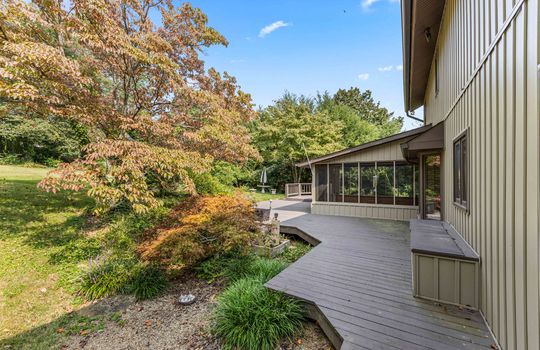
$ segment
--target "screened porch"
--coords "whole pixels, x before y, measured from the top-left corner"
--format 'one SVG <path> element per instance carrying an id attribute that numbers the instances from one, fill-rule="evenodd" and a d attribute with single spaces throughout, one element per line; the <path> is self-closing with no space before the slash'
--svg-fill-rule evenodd
<path id="1" fill-rule="evenodd" d="M 397 206 L 418 206 L 418 199 L 419 179 L 417 166 L 403 161 L 376 161 L 374 162 L 348 162 L 324 164 L 316 164 L 314 172 L 314 201 L 318 202 L 339 203 L 352 203 Z"/>

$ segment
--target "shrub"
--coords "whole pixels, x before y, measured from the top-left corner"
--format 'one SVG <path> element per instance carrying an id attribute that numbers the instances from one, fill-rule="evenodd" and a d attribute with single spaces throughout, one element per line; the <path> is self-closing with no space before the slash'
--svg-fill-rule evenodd
<path id="1" fill-rule="evenodd" d="M 231 188 L 226 185 L 222 183 L 212 174 L 207 172 L 208 173 L 196 174 L 192 175 L 196 190 L 198 194 L 203 195 L 214 195 L 225 194 L 231 192 Z"/>
<path id="2" fill-rule="evenodd" d="M 91 261 L 87 270 L 82 273 L 81 280 L 81 284 L 79 292 L 85 299 L 92 300 L 112 295 L 129 291 L 130 283 L 132 278 L 132 274 L 135 262 L 128 260 L 106 259 L 105 257 L 101 257 Z"/>
<path id="3" fill-rule="evenodd" d="M 249 247 L 249 243 L 257 233 L 258 227 L 255 221 L 254 211 L 251 202 L 240 196 L 223 195 L 215 197 L 202 197 L 190 198 L 173 210 L 172 215 L 176 222 L 173 227 L 160 230 L 143 242 L 139 247 L 139 251 L 144 259 L 158 262 L 172 269 L 180 269 L 193 266 L 197 263 L 212 256 L 232 252 L 246 252 Z"/>
<path id="4" fill-rule="evenodd" d="M 259 278 L 246 278 L 239 280 L 229 287 L 220 297 L 216 312 L 215 332 L 224 339 L 225 348 L 272 350 L 283 337 L 290 337 L 301 327 L 304 316 L 303 309 L 300 303 L 281 294 L 269 290 L 263 286 Z"/>
<path id="5" fill-rule="evenodd" d="M 168 282 L 162 270 L 156 266 L 150 265 L 138 265 L 134 272 L 134 275 L 130 284 L 130 292 L 139 300 L 151 299 L 161 294 L 168 286 Z"/>

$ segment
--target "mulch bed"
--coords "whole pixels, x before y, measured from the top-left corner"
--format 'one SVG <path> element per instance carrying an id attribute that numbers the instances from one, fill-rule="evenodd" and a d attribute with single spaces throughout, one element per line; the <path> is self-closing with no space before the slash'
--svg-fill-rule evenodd
<path id="1" fill-rule="evenodd" d="M 137 302 L 131 297 L 123 296 L 103 300 L 78 312 L 91 316 L 116 312 L 121 315 L 121 322 L 107 321 L 103 330 L 89 334 L 71 336 L 61 349 L 144 349 L 163 350 L 167 349 L 206 350 L 216 350 L 222 348 L 219 340 L 211 333 L 212 317 L 213 311 L 216 305 L 216 298 L 225 287 L 224 283 L 219 281 L 211 284 L 192 275 L 188 275 L 175 282 L 173 287 L 164 295 L 152 300 Z M 304 330 L 297 339 L 283 341 L 279 348 L 286 350 L 323 350 L 332 349 L 329 342 L 317 325 L 308 321 Z M 197 298 L 196 302 L 187 306 L 179 305 L 177 301 L 180 295 L 193 293 Z"/>

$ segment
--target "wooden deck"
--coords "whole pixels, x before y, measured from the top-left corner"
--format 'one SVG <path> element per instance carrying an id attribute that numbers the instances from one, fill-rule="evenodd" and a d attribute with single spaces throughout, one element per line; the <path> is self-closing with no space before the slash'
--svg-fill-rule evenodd
<path id="1" fill-rule="evenodd" d="M 409 232 L 407 222 L 314 215 L 309 214 L 309 203 L 284 201 L 274 201 L 272 205 L 282 222 L 282 232 L 299 235 L 315 244 L 321 242 L 314 249 L 267 283 L 267 287 L 305 301 L 310 305 L 311 316 L 318 320 L 326 334 L 338 349 L 427 349 L 445 350 L 456 349 L 490 349 L 495 342 L 479 313 L 417 299 L 412 296 Z"/>

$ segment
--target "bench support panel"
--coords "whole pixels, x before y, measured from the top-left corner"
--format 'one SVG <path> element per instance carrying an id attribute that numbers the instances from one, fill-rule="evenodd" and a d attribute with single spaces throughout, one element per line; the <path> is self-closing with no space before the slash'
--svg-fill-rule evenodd
<path id="1" fill-rule="evenodd" d="M 464 260 L 439 256 L 414 253 L 412 253 L 413 277 L 413 290 L 414 296 L 430 300 L 466 307 L 471 309 L 478 310 L 480 305 L 479 294 L 479 263 L 476 261 Z"/>

